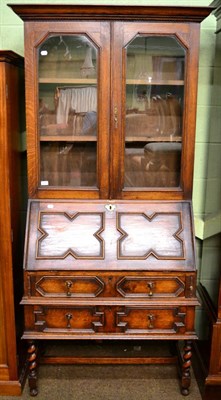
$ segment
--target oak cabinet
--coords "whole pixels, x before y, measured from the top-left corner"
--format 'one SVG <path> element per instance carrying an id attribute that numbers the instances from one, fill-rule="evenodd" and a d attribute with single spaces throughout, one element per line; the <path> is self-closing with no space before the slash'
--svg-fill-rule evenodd
<path id="1" fill-rule="evenodd" d="M 21 238 L 20 224 L 21 202 L 21 188 L 20 181 L 21 173 L 20 169 L 21 165 L 21 158 L 19 136 L 21 125 L 22 109 L 24 113 L 24 77 L 23 58 L 14 52 L 2 50 L 0 52 L 0 172 L 0 186 L 1 190 L 0 205 L 0 322 L 0 395 L 17 395 L 21 394 L 22 386 L 22 370 L 23 366 L 20 348 L 20 342 L 22 319 L 22 311 L 19 305 L 22 295 L 21 289 L 22 285 L 22 261 Z"/>
<path id="2" fill-rule="evenodd" d="M 37 394 L 36 375 L 37 339 L 147 339 L 185 340 L 181 386 L 183 394 L 188 394 L 190 381 L 191 340 L 196 338 L 194 327 L 194 314 L 197 301 L 195 293 L 196 279 L 194 236 L 191 204 L 199 43 L 199 24 L 210 12 L 210 8 L 192 7 L 57 6 L 12 5 L 13 10 L 25 21 L 25 50 L 29 196 L 24 264 L 24 276 L 25 288 L 22 302 L 25 309 L 25 325 L 23 338 L 29 340 L 30 370 L 29 379 L 32 396 Z"/>

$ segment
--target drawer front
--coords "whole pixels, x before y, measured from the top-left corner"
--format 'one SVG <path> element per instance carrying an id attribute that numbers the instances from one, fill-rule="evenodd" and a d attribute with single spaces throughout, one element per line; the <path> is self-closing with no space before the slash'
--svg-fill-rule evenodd
<path id="1" fill-rule="evenodd" d="M 139 276 L 128 276 L 124 277 L 118 281 L 116 286 L 117 290 L 122 296 L 126 298 L 147 297 L 173 297 L 184 296 L 185 283 L 183 277 L 172 277 L 166 276 L 160 277 L 154 276 L 140 278 Z"/>
<path id="2" fill-rule="evenodd" d="M 155 335 L 164 334 L 173 335 L 186 333 L 186 330 L 193 331 L 194 311 L 194 307 L 176 306 L 155 306 L 151 307 L 138 305 L 136 306 L 87 306 L 89 305 L 79 306 L 74 307 L 64 306 L 58 306 L 54 307 L 46 306 L 25 306 L 26 328 L 26 332 L 31 331 L 47 333 L 68 334 L 75 335 L 95 334 L 95 335 L 104 333 L 118 336 L 118 334 L 139 336 L 140 334 Z"/>
<path id="3" fill-rule="evenodd" d="M 98 329 L 104 327 L 104 312 L 99 310 L 95 307 L 91 306 L 83 307 L 58 307 L 54 308 L 45 306 L 41 307 L 35 307 L 33 314 L 34 330 L 47 333 L 48 332 L 86 333 L 95 333 Z"/>
<path id="4" fill-rule="evenodd" d="M 108 273 L 94 272 L 94 274 L 86 273 L 78 273 L 66 274 L 60 272 L 56 274 L 43 272 L 39 273 L 32 273 L 26 272 L 26 280 L 27 284 L 25 290 L 25 296 L 34 296 L 48 298 L 93 298 L 97 297 L 101 298 L 114 297 L 125 299 L 130 298 L 145 298 L 143 299 L 168 297 L 172 298 L 185 297 L 190 298 L 195 296 L 195 273 L 180 274 L 176 273 L 167 274 L 163 273 L 159 274 L 144 273 L 138 274 L 129 273 L 125 276 L 117 272 Z"/>
<path id="5" fill-rule="evenodd" d="M 127 307 L 122 311 L 118 311 L 116 315 L 117 319 L 117 326 L 121 328 L 124 332 L 129 334 L 134 333 L 147 333 L 151 332 L 158 333 L 169 333 L 167 334 L 184 333 L 185 331 L 185 326 L 186 312 L 178 307 L 169 307 L 171 308 L 163 307 L 158 308 L 140 307 Z"/>
<path id="6" fill-rule="evenodd" d="M 39 280 L 37 277 L 35 284 L 35 290 L 34 295 L 36 294 L 45 297 L 96 297 L 103 292 L 104 288 L 104 282 L 99 278 L 95 276 L 73 276 L 67 275 L 62 277 L 56 276 L 42 276 Z"/>

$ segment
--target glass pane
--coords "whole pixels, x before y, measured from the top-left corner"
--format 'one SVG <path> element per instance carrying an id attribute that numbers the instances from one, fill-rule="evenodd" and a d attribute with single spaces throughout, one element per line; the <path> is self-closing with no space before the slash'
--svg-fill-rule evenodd
<path id="1" fill-rule="evenodd" d="M 182 126 L 184 95 L 184 81 L 185 51 L 175 38 L 163 36 L 138 36 L 126 47 L 126 106 L 125 137 L 125 179 L 124 186 L 129 187 L 180 187 L 182 137 Z"/>
<path id="2" fill-rule="evenodd" d="M 97 50 L 85 35 L 62 35 L 49 37 L 38 49 L 39 69 L 39 121 L 38 126 L 40 142 L 40 186 L 95 187 L 97 183 L 96 160 L 97 156 Z"/>
<path id="3" fill-rule="evenodd" d="M 74 187 L 87 186 L 96 186 L 96 143 L 90 142 L 80 142 L 74 143 L 61 141 L 59 142 L 45 142 L 41 144 L 41 169 L 40 173 L 41 179 L 41 186 L 46 186 L 50 185 L 57 186 L 70 186 Z"/>

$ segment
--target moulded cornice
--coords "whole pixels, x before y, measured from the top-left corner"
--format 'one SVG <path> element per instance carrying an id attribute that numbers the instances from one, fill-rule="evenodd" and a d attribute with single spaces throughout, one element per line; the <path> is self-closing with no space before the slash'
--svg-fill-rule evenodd
<path id="1" fill-rule="evenodd" d="M 176 21 L 183 22 L 197 22 L 199 23 L 209 15 L 214 9 L 213 7 L 200 7 L 178 6 L 118 6 L 110 5 L 106 6 L 98 5 L 68 5 L 30 4 L 8 4 L 13 10 L 23 21 L 64 20 L 73 20 L 77 19 L 86 20 L 92 19 L 101 20 L 136 20 L 161 21 L 165 21 L 172 22 Z"/>
<path id="2" fill-rule="evenodd" d="M 10 63 L 16 65 L 20 65 L 22 66 L 24 62 L 24 58 L 16 53 L 10 50 L 0 50 L 0 62 L 5 62 Z"/>

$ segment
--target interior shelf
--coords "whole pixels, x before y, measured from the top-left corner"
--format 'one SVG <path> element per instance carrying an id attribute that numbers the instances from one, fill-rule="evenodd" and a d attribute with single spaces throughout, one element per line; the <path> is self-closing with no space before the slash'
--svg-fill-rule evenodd
<path id="1" fill-rule="evenodd" d="M 184 84 L 184 80 L 151 80 L 151 82 L 145 79 L 127 79 L 126 82 L 126 84 L 131 85 L 160 85 L 166 85 L 183 86 Z"/>
<path id="2" fill-rule="evenodd" d="M 40 141 L 51 142 L 61 141 L 76 142 L 83 142 L 87 141 L 94 142 L 98 141 L 96 136 L 88 135 L 83 136 L 65 135 L 41 135 L 40 137 Z M 125 138 L 126 143 L 127 142 L 181 142 L 183 137 L 179 136 L 159 136 L 155 137 L 137 136 L 129 136 Z"/>
<path id="3" fill-rule="evenodd" d="M 95 142 L 97 141 L 97 137 L 96 136 L 88 135 L 81 136 L 67 135 L 41 135 L 40 137 L 40 141 L 53 142 L 59 141 L 78 142 L 84 142 L 88 141 Z"/>
<path id="4" fill-rule="evenodd" d="M 49 77 L 51 78 L 39 78 L 39 83 L 44 83 L 49 84 L 53 83 L 60 84 L 97 84 L 97 79 L 93 79 L 77 78 L 56 78 L 52 77 L 54 78 Z"/>
<path id="5" fill-rule="evenodd" d="M 58 84 L 97 84 L 97 79 L 74 78 L 60 78 L 52 77 L 54 78 L 48 77 L 40 77 L 39 79 L 39 83 L 49 84 L 53 83 Z M 127 79 L 125 84 L 132 85 L 166 85 L 183 86 L 184 84 L 184 80 L 151 80 L 151 82 L 149 82 L 145 79 Z"/>
<path id="6" fill-rule="evenodd" d="M 174 136 L 170 135 L 172 136 L 159 136 L 155 137 L 139 136 L 129 136 L 125 138 L 125 141 L 128 142 L 180 142 L 182 141 L 182 137 L 180 136 Z"/>

